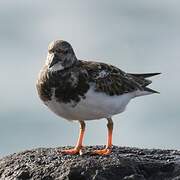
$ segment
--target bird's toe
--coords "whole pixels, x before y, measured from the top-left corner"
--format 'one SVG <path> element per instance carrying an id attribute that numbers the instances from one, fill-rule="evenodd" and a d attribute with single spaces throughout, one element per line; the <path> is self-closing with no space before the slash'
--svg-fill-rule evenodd
<path id="1" fill-rule="evenodd" d="M 111 154 L 111 150 L 112 152 L 111 148 L 104 148 L 106 149 L 97 150 L 93 151 L 93 154 L 102 155 L 107 155 Z"/>
<path id="2" fill-rule="evenodd" d="M 81 148 L 77 148 L 62 150 L 60 151 L 61 153 L 71 155 L 79 154 L 82 155 L 83 153 L 82 146 Z"/>

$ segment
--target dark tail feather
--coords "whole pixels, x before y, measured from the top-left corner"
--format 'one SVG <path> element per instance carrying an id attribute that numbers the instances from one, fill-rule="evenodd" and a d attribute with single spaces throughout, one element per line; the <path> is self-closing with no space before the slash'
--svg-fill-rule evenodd
<path id="1" fill-rule="evenodd" d="M 160 92 L 154 90 L 147 87 L 142 88 L 145 89 L 143 90 L 148 92 L 160 94 Z"/>
<path id="2" fill-rule="evenodd" d="M 137 77 L 141 77 L 146 78 L 150 77 L 161 74 L 162 73 L 152 73 L 138 74 L 131 74 L 130 72 L 130 75 Z"/>

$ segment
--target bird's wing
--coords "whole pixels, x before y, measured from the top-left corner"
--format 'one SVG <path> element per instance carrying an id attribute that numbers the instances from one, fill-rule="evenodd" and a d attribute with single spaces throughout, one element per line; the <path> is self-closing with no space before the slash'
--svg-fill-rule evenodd
<path id="1" fill-rule="evenodd" d="M 120 95 L 126 93 L 132 92 L 137 90 L 141 90 L 143 91 L 146 86 L 152 82 L 142 77 L 137 77 L 127 73 L 114 66 L 107 64 L 103 63 L 86 61 L 82 62 L 82 67 L 84 70 L 85 68 L 88 73 L 88 77 L 89 82 L 91 82 L 95 84 L 95 90 L 98 92 L 103 92 L 111 96 L 114 95 Z"/>

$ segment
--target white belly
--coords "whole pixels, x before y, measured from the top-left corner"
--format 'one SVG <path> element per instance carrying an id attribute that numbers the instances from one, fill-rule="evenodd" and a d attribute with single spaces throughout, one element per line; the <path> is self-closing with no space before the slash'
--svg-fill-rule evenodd
<path id="1" fill-rule="evenodd" d="M 93 88 L 89 88 L 91 89 L 85 94 L 86 98 L 81 100 L 78 104 L 74 105 L 73 103 L 65 103 L 67 104 L 57 102 L 55 98 L 53 96 L 52 100 L 45 103 L 53 112 L 57 114 L 57 115 L 69 120 L 91 120 L 103 118 L 108 118 L 116 114 L 118 114 L 124 111 L 126 106 L 129 102 L 131 99 L 135 97 L 135 92 L 129 93 L 123 94 L 125 95 L 113 96 L 109 96 L 104 93 L 94 91 Z"/>

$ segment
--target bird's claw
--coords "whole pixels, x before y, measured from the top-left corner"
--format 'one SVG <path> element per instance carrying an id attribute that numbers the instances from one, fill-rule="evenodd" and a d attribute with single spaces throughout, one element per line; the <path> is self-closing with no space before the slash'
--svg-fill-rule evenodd
<path id="1" fill-rule="evenodd" d="M 93 154 L 102 155 L 109 155 L 111 152 L 112 151 L 111 148 L 104 148 L 106 149 L 97 150 L 93 151 Z"/>
<path id="2" fill-rule="evenodd" d="M 80 148 L 81 147 L 76 148 L 76 147 L 72 149 L 62 150 L 60 152 L 65 154 L 72 155 L 78 154 L 82 155 L 83 154 L 82 147 Z"/>

